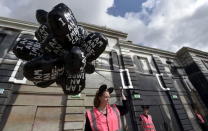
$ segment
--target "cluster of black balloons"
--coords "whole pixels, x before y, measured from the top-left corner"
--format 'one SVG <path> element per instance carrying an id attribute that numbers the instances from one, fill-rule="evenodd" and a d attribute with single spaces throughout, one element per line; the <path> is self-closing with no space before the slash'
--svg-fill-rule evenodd
<path id="1" fill-rule="evenodd" d="M 91 74 L 95 71 L 95 67 L 92 63 L 92 61 L 98 58 L 102 53 L 105 49 L 108 43 L 107 38 L 100 33 L 97 32 L 89 33 L 81 26 L 77 24 L 77 22 L 72 12 L 69 7 L 62 3 L 55 6 L 50 12 L 43 10 L 36 10 L 36 19 L 40 25 L 34 34 L 38 41 L 31 39 L 20 38 L 17 43 L 13 49 L 14 54 L 19 58 L 23 60 L 27 61 L 24 65 L 23 70 L 23 74 L 28 80 L 32 81 L 36 86 L 43 87 L 47 87 L 55 82 L 63 88 L 64 93 L 74 95 L 80 93 L 85 87 L 85 80 L 86 78 L 85 73 Z"/>

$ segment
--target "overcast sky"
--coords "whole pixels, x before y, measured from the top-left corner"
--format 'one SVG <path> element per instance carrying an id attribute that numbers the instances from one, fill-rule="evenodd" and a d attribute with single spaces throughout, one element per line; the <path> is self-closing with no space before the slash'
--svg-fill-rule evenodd
<path id="1" fill-rule="evenodd" d="M 90 24 L 94 24 L 122 31 L 129 34 L 127 39 L 133 41 L 133 43 L 156 48 L 172 51 L 174 52 L 184 46 L 199 49 L 208 52 L 208 0 L 0 0 L 0 16 L 18 19 L 27 21 L 36 22 L 35 17 L 35 11 L 38 9 L 42 9 L 50 11 L 53 6 L 61 2 L 62 2 L 69 6 L 72 10 L 75 16 L 78 21 L 85 22 Z"/>

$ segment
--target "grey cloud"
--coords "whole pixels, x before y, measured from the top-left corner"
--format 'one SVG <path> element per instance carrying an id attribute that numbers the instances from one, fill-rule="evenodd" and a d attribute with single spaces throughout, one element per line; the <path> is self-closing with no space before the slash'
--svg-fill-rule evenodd
<path id="1" fill-rule="evenodd" d="M 177 24 L 176 29 L 172 32 L 176 35 L 173 35 L 173 39 L 172 43 L 179 45 L 182 44 L 188 43 L 189 46 L 195 48 L 200 49 L 206 51 L 208 51 L 208 17 L 206 13 L 207 11 L 208 13 L 208 4 L 205 4 L 200 7 L 190 16 L 184 18 L 177 22 Z"/>
<path id="2" fill-rule="evenodd" d="M 174 51 L 174 52 L 181 48 L 182 46 L 186 46 L 198 49 L 205 51 L 208 51 L 208 43 L 207 45 L 208 37 L 208 17 L 205 12 L 208 12 L 208 3 L 203 4 L 200 6 L 195 9 L 197 10 L 193 10 L 193 14 L 185 12 L 182 12 L 183 10 L 177 8 L 176 4 L 175 7 L 166 1 L 166 2 L 161 3 L 160 8 L 156 7 L 154 12 L 151 17 L 150 15 L 152 21 L 144 28 L 144 30 L 137 31 L 137 35 L 142 34 L 143 38 L 142 39 L 138 39 L 133 42 L 138 43 L 142 43 L 147 46 L 153 47 L 166 50 Z M 173 17 L 179 17 L 174 14 L 175 13 L 181 13 L 182 17 L 176 18 Z M 189 3 L 187 3 L 187 7 L 188 6 L 195 4 L 197 4 L 192 1 Z M 135 39 L 136 38 L 136 34 L 130 34 L 130 36 L 133 35 Z M 164 10 L 170 11 L 163 14 Z M 160 21 L 162 18 L 162 24 Z M 170 6 L 171 8 L 167 7 Z M 182 4 L 181 7 L 183 7 Z M 192 11 L 191 9 L 190 12 Z"/>
<path id="3" fill-rule="evenodd" d="M 95 23 L 99 24 L 101 21 L 99 20 L 103 17 L 100 15 L 102 11 L 103 12 L 105 13 L 105 9 L 106 11 L 108 7 L 107 8 L 109 2 L 103 2 L 99 0 L 89 0 L 85 1 L 71 0 L 52 0 L 54 1 L 48 0 L 25 0 L 17 1 L 13 0 L 5 3 L 5 5 L 12 10 L 12 13 L 7 17 L 18 19 L 34 22 L 36 22 L 35 15 L 35 11 L 38 9 L 43 9 L 47 11 L 49 11 L 53 8 L 52 7 L 61 2 L 62 2 L 69 6 L 72 10 L 78 20 L 78 21 L 82 21 L 90 23 Z M 16 7 L 16 2 L 19 2 L 19 5 L 18 3 Z M 111 1 L 113 0 L 109 0 Z"/>

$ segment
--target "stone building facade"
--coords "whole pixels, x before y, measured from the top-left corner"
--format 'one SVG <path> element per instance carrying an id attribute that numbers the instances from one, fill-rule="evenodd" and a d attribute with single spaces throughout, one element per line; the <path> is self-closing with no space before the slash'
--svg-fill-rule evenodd
<path id="1" fill-rule="evenodd" d="M 141 124 L 138 118 L 139 114 L 142 112 L 141 105 L 150 105 L 150 111 L 157 130 L 160 131 L 201 131 L 193 112 L 193 106 L 198 108 L 204 117 L 208 117 L 208 57 L 208 53 L 195 49 L 184 47 L 176 53 L 158 49 L 138 45 L 126 40 L 127 34 L 119 31 L 84 23 L 78 23 L 90 32 L 102 32 L 108 39 L 109 43 L 104 53 L 94 62 L 96 67 L 96 72 L 86 76 L 86 87 L 81 94 L 75 96 L 65 95 L 60 87 L 54 84 L 47 88 L 39 88 L 35 86 L 22 75 L 22 68 L 24 61 L 17 59 L 11 50 L 18 38 L 34 38 L 34 31 L 40 26 L 33 23 L 0 17 L 0 130 L 7 131 L 13 130 L 18 131 L 71 131 L 80 131 L 84 129 L 85 121 L 85 110 L 93 108 L 93 99 L 96 91 L 102 83 L 115 88 L 110 103 L 114 103 L 121 104 L 121 99 L 119 90 L 122 86 L 125 90 L 125 94 L 129 101 L 129 113 L 122 118 L 123 129 L 130 131 L 140 131 Z"/>

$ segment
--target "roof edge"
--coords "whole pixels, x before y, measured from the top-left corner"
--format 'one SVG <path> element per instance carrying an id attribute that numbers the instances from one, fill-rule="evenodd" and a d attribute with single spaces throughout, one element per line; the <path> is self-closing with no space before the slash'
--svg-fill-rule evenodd
<path id="1" fill-rule="evenodd" d="M 182 54 L 186 52 L 192 52 L 197 54 L 204 55 L 208 56 L 208 52 L 203 51 L 196 49 L 188 47 L 183 47 L 177 51 L 176 54 Z"/>
<path id="2" fill-rule="evenodd" d="M 25 21 L 9 18 L 4 17 L 0 17 L 0 26 L 9 28 L 13 28 L 21 30 L 32 30 L 30 31 L 36 30 L 39 26 L 39 24 L 31 22 Z M 104 26 L 100 26 L 92 24 L 88 24 L 83 22 L 79 22 L 77 23 L 87 29 L 92 30 L 97 30 L 99 33 L 99 31 L 104 33 L 116 36 L 123 38 L 127 38 L 128 33 L 123 33 L 123 32 L 108 28 Z"/>
<path id="3" fill-rule="evenodd" d="M 134 44 L 131 42 L 120 40 L 119 44 L 122 46 L 130 47 L 131 49 L 136 50 L 134 49 L 142 50 L 147 52 L 160 54 L 167 55 L 172 56 L 170 57 L 175 57 L 176 55 L 176 53 L 169 51 L 167 51 L 155 48 L 143 46 L 142 45 L 138 45 Z"/>

